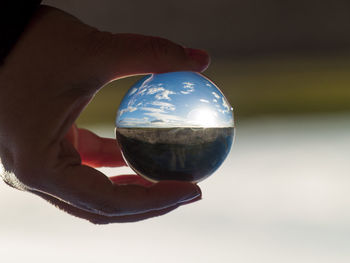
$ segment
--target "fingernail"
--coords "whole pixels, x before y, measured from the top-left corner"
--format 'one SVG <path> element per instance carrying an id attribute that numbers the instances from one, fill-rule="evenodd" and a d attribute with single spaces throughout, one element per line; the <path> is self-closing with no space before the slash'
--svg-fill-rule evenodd
<path id="1" fill-rule="evenodd" d="M 203 50 L 198 49 L 186 48 L 186 52 L 188 56 L 198 64 L 200 68 L 199 69 L 200 71 L 204 71 L 209 66 L 210 62 L 210 58 L 207 52 Z"/>
<path id="2" fill-rule="evenodd" d="M 179 204 L 181 204 L 193 202 L 201 199 L 202 194 L 201 190 L 197 185 L 193 185 L 194 187 L 193 191 L 189 194 L 187 195 L 177 202 Z"/>

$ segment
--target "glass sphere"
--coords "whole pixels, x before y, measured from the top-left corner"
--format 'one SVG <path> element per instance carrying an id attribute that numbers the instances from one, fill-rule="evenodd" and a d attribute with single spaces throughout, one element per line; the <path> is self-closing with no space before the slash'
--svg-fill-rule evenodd
<path id="1" fill-rule="evenodd" d="M 234 135 L 234 125 L 233 110 L 221 91 L 217 88 L 215 84 L 199 73 L 191 72 L 170 72 L 172 73 L 154 74 L 145 77 L 132 86 L 123 99 L 118 110 L 116 122 L 116 136 L 125 160 L 134 171 L 148 180 L 155 182 L 163 180 L 177 180 L 195 182 L 201 181 L 216 171 L 226 158 L 231 148 Z"/>

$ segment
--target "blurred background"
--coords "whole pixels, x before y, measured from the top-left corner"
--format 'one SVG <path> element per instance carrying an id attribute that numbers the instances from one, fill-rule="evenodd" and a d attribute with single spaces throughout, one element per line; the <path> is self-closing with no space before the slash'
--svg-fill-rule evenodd
<path id="1" fill-rule="evenodd" d="M 102 226 L 95 226 L 67 215 L 29 194 L 17 192 L 1 184 L 0 206 L 3 212 L 0 221 L 0 251 L 6 262 L 62 262 L 62 260 L 92 262 L 107 260 L 128 262 L 350 262 L 350 167 L 350 2 L 345 0 L 326 1 L 322 0 L 284 0 L 222 0 L 210 1 L 180 0 L 175 1 L 153 0 L 146 1 L 84 0 L 48 0 L 43 2 L 73 14 L 85 22 L 102 30 L 113 32 L 130 32 L 164 37 L 184 45 L 209 50 L 213 62 L 205 74 L 221 88 L 234 108 L 237 128 L 236 142 L 226 162 L 214 175 L 200 184 L 203 191 L 203 200 L 179 209 L 167 215 L 139 223 Z M 78 120 L 79 125 L 93 130 L 101 135 L 113 137 L 115 115 L 122 97 L 137 78 L 129 78 L 110 83 L 100 91 Z M 128 168 L 116 169 L 100 169 L 108 175 L 129 172 Z"/>

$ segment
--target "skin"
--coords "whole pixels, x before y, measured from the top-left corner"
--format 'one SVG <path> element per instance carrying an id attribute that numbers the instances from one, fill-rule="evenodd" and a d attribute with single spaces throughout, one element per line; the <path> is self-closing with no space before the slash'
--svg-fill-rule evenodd
<path id="1" fill-rule="evenodd" d="M 198 186 L 187 182 L 166 181 L 154 184 L 148 182 L 137 175 L 126 175 L 110 178 L 93 168 L 104 166 L 116 167 L 126 165 L 115 140 L 100 137 L 87 130 L 77 128 L 74 123 L 80 113 L 98 90 L 110 81 L 133 75 L 183 70 L 204 71 L 210 62 L 206 52 L 200 50 L 185 48 L 165 39 L 131 34 L 113 34 L 99 31 L 81 22 L 76 18 L 60 10 L 45 6 L 41 6 L 0 68 L 0 155 L 1 161 L 0 170 L 3 180 L 12 187 L 38 195 L 68 213 L 88 220 L 94 223 L 133 222 L 165 214 L 180 206 L 201 199 L 201 192 Z"/>

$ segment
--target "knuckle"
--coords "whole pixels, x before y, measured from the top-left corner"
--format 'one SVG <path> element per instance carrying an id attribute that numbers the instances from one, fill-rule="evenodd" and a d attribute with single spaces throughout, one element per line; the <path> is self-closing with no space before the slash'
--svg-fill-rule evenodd
<path id="1" fill-rule="evenodd" d="M 87 31 L 85 42 L 88 43 L 87 47 L 87 51 L 88 55 L 99 55 L 104 52 L 105 49 L 107 45 L 110 45 L 110 43 L 114 42 L 114 37 L 112 33 L 108 32 L 100 31 L 96 29 L 91 29 L 88 33 Z"/>
<path id="2" fill-rule="evenodd" d="M 42 181 L 38 177 L 36 173 L 32 173 L 31 171 L 27 170 L 25 171 L 19 170 L 15 172 L 13 176 L 12 182 L 15 182 L 17 187 L 16 188 L 18 187 L 22 189 L 27 189 L 40 190 L 40 181 Z"/>
<path id="3" fill-rule="evenodd" d="M 11 187 L 18 189 L 22 188 L 20 182 L 15 175 L 14 170 L 14 159 L 12 151 L 10 151 L 8 147 L 5 147 L 2 143 L 0 146 L 0 175 L 4 182 Z"/>
<path id="4" fill-rule="evenodd" d="M 135 55 L 139 55 L 141 56 L 146 54 L 152 57 L 158 58 L 164 56 L 185 56 L 185 51 L 183 47 L 167 39 L 159 37 L 128 34 L 118 34 L 114 36 L 114 42 L 115 40 L 114 46 L 118 49 L 122 51 L 132 51 Z M 119 54 L 122 56 L 124 54 Z M 126 54 L 129 52 L 125 52 Z"/>
<path id="5" fill-rule="evenodd" d="M 16 189 L 21 189 L 24 187 L 21 187 L 22 185 L 13 173 L 5 170 L 3 165 L 1 163 L 0 166 L 1 173 L 0 175 L 4 182 L 9 186 Z"/>
<path id="6" fill-rule="evenodd" d="M 42 179 L 44 173 L 46 160 L 40 160 L 35 153 L 35 149 L 25 149 L 27 150 L 20 149 L 16 146 L 7 147 L 2 143 L 0 146 L 0 175 L 5 183 L 15 188 L 20 190 L 33 189 L 39 189 L 42 183 Z"/>
<path id="7" fill-rule="evenodd" d="M 155 57 L 159 56 L 161 54 L 165 54 L 169 53 L 169 42 L 164 39 L 159 38 L 155 37 L 149 37 L 147 41 L 146 42 L 146 46 L 154 56 Z"/>
<path id="8" fill-rule="evenodd" d="M 4 182 L 11 187 L 16 189 L 23 190 L 30 188 L 34 188 L 36 184 L 31 176 L 27 176 L 29 175 L 27 173 L 13 172 L 6 171 L 1 173 L 1 176 Z"/>
<path id="9" fill-rule="evenodd" d="M 120 55 L 122 55 L 115 52 L 118 50 L 123 50 L 123 48 L 127 48 L 131 44 L 128 40 L 128 34 L 114 34 L 109 32 L 103 31 L 93 28 L 87 31 L 84 38 L 84 42 L 88 44 L 85 47 L 84 56 L 88 63 L 106 63 L 111 56 Z"/>
<path id="10" fill-rule="evenodd" d="M 148 37 L 145 42 L 145 46 L 146 50 L 149 50 L 153 56 L 157 58 L 161 56 L 173 55 L 172 54 L 174 53 L 179 55 L 182 48 L 178 45 L 166 39 L 157 37 Z"/>
<path id="11" fill-rule="evenodd" d="M 45 185 L 46 180 L 46 176 L 48 173 L 48 159 L 42 159 L 37 156 L 37 154 L 33 154 L 32 156 L 25 154 L 21 153 L 16 156 L 15 165 L 13 169 L 13 174 L 12 181 L 17 183 L 16 184 L 20 188 L 24 190 L 43 190 Z"/>

